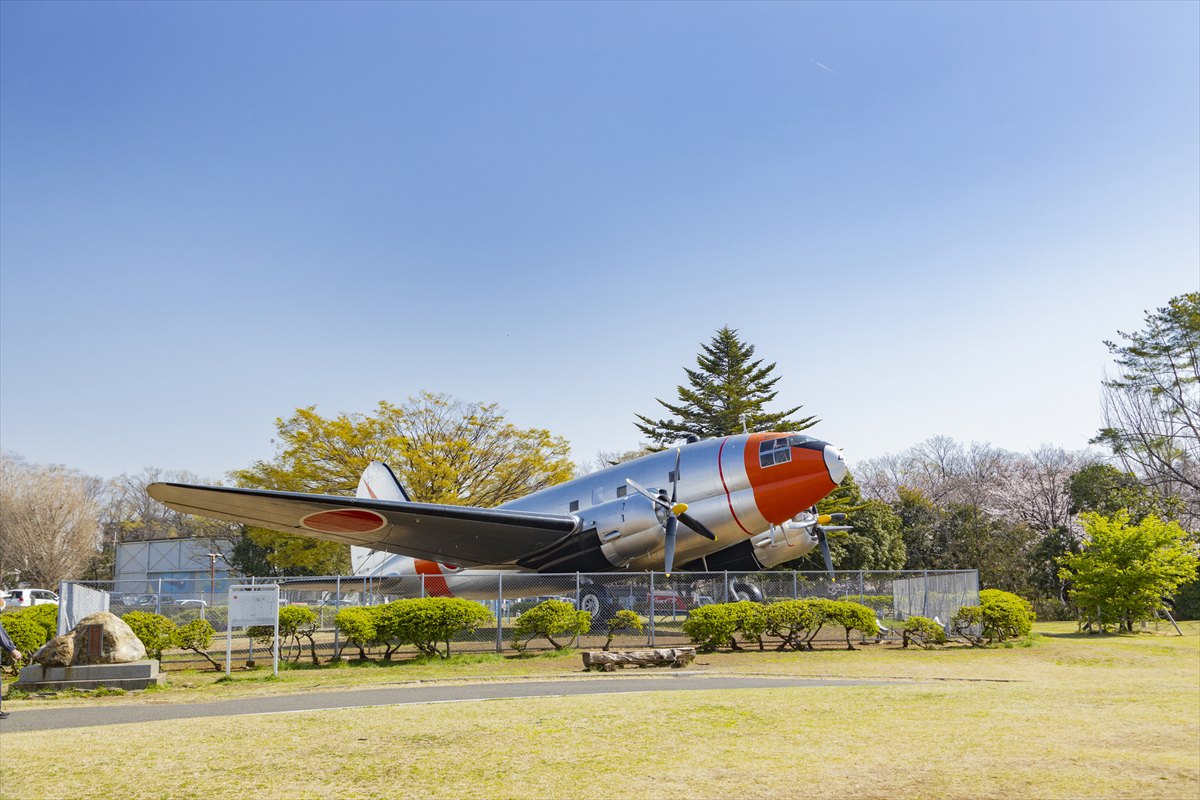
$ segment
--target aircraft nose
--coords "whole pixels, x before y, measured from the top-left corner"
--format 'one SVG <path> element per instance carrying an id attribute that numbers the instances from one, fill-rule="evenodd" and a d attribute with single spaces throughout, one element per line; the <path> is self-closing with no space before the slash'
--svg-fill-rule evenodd
<path id="1" fill-rule="evenodd" d="M 840 484 L 848 470 L 842 450 L 830 444 L 826 444 L 823 450 L 824 460 L 831 479 L 836 484 Z"/>

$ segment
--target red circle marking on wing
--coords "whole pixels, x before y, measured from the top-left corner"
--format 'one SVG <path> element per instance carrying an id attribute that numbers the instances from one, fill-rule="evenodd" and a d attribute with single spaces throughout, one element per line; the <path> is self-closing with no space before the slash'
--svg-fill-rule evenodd
<path id="1" fill-rule="evenodd" d="M 386 525 L 386 519 L 381 515 L 375 512 L 361 509 L 341 509 L 337 510 L 318 512 L 307 516 L 301 520 L 301 525 L 315 531 L 330 533 L 369 533 L 380 529 Z"/>

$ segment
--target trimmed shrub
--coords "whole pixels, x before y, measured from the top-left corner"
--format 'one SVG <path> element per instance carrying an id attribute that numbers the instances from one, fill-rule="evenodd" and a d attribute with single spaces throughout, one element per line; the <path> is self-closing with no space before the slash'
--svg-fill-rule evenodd
<path id="1" fill-rule="evenodd" d="M 459 598 L 428 597 L 396 601 L 381 608 L 377 632 L 378 638 L 393 637 L 399 644 L 413 644 L 424 656 L 448 658 L 454 637 L 495 621 L 489 609 L 479 603 Z M 445 642 L 444 653 L 439 645 Z M 590 628 L 590 613 L 586 624 Z"/>
<path id="2" fill-rule="evenodd" d="M 366 660 L 365 648 L 375 644 L 377 640 L 377 622 L 378 614 L 375 609 L 368 607 L 352 606 L 341 609 L 335 616 L 335 624 L 341 636 L 347 643 L 357 646 L 360 660 Z M 336 657 L 340 659 L 340 652 Z"/>
<path id="3" fill-rule="evenodd" d="M 47 642 L 57 636 L 58 604 L 45 603 L 24 608 L 16 612 L 42 626 L 46 633 Z"/>
<path id="4" fill-rule="evenodd" d="M 975 644 L 1001 642 L 1013 638 L 1026 637 L 1030 635 L 1036 615 L 1030 602 L 1013 593 L 995 589 L 980 590 L 980 605 L 960 607 L 953 620 L 953 629 Z M 968 631 L 977 624 L 981 629 L 983 637 L 974 637 Z"/>
<path id="5" fill-rule="evenodd" d="M 602 650 L 608 651 L 617 631 L 624 629 L 639 632 L 644 631 L 644 624 L 641 617 L 631 610 L 623 609 L 618 611 L 607 623 L 607 638 Z"/>
<path id="6" fill-rule="evenodd" d="M 404 604 L 412 602 L 411 600 L 396 600 L 383 605 L 371 607 L 371 611 L 375 614 L 375 642 L 385 647 L 384 660 L 390 660 L 394 652 L 406 643 L 402 636 L 401 627 L 406 624 L 404 609 Z"/>
<path id="7" fill-rule="evenodd" d="M 302 646 L 301 639 L 308 639 L 311 660 L 314 665 L 320 663 L 316 653 L 314 636 L 318 623 L 318 617 L 314 610 L 305 606 L 287 606 L 280 609 L 279 616 L 280 635 L 287 641 L 295 646 L 295 652 L 294 661 L 299 662 Z"/>
<path id="8" fill-rule="evenodd" d="M 220 664 L 211 657 L 208 653 L 215 631 L 212 625 L 205 620 L 196 619 L 176 629 L 173 635 L 172 645 L 178 648 L 192 651 L 204 657 L 217 669 L 221 668 Z"/>
<path id="9" fill-rule="evenodd" d="M 172 646 L 173 636 L 177 629 L 175 623 L 166 617 L 152 612 L 138 611 L 131 611 L 120 617 L 128 625 L 143 644 L 150 658 L 161 660 L 162 651 Z"/>
<path id="10" fill-rule="evenodd" d="M 766 629 L 768 633 L 781 639 L 779 650 L 791 649 L 796 650 L 806 649 L 811 634 L 815 636 L 815 630 L 819 630 L 821 618 L 817 608 L 810 599 L 788 600 L 770 604 L 766 609 Z"/>
<path id="11" fill-rule="evenodd" d="M 280 640 L 280 647 L 285 661 L 291 659 L 298 662 L 302 649 L 301 639 L 308 639 L 313 664 L 319 663 L 316 653 L 314 636 L 317 626 L 317 613 L 306 606 L 299 605 L 281 607 L 278 612 L 278 629 Z M 272 648 L 275 630 L 274 626 L 259 625 L 247 627 L 246 632 L 253 640 L 268 648 Z"/>
<path id="12" fill-rule="evenodd" d="M 767 616 L 766 607 L 760 603 L 746 600 L 729 604 L 731 614 L 736 626 L 735 630 L 742 635 L 742 640 L 746 643 L 756 643 L 760 651 L 763 650 L 763 636 L 767 627 Z M 739 650 L 736 640 L 731 638 L 731 649 Z"/>
<path id="13" fill-rule="evenodd" d="M 854 650 L 850 638 L 851 630 L 858 630 L 869 637 L 879 634 L 879 629 L 875 614 L 871 608 L 855 602 L 845 601 L 835 601 L 829 611 L 829 621 L 842 626 L 845 630 L 847 649 Z"/>
<path id="14" fill-rule="evenodd" d="M 1028 636 L 1032 633 L 1032 623 L 1037 617 L 1030 602 L 1016 594 L 996 589 L 985 589 L 980 592 L 981 610 L 985 636 L 994 637 L 997 641 Z"/>
<path id="15" fill-rule="evenodd" d="M 34 653 L 49 640 L 46 629 L 35 617 L 22 611 L 20 612 L 4 613 L 0 619 L 17 649 L 22 655 L 20 662 L 13 662 L 16 670 L 29 663 Z M 6 654 L 6 658 L 12 658 Z"/>
<path id="16" fill-rule="evenodd" d="M 768 606 L 752 601 L 743 601 L 706 605 L 691 611 L 681 628 L 702 652 L 710 652 L 727 645 L 734 650 L 741 650 L 736 637 L 740 632 L 743 643 L 757 644 L 761 651 L 763 647 L 763 635 L 768 627 Z"/>
<path id="17" fill-rule="evenodd" d="M 978 626 L 982 627 L 982 610 L 980 606 L 961 606 L 952 619 L 952 629 L 955 634 L 965 639 L 974 646 L 982 646 L 987 643 L 986 637 L 974 634 L 974 629 Z"/>
<path id="18" fill-rule="evenodd" d="M 589 631 L 591 627 L 591 612 L 577 610 L 569 603 L 557 600 L 546 600 L 522 614 L 515 622 L 513 646 L 519 651 L 524 651 L 534 637 L 545 637 L 557 651 L 574 643 L 578 636 Z M 553 637 L 568 634 L 572 637 L 563 644 L 559 644 Z"/>
<path id="19" fill-rule="evenodd" d="M 738 620 L 732 608 L 736 604 L 724 603 L 706 605 L 692 610 L 683 623 L 682 630 L 701 652 L 712 652 L 732 641 L 738 627 Z"/>
<path id="20" fill-rule="evenodd" d="M 903 634 L 903 648 L 907 649 L 911 640 L 925 649 L 931 649 L 935 646 L 946 643 L 946 637 L 942 626 L 933 620 L 922 616 L 912 616 L 904 621 Z"/>

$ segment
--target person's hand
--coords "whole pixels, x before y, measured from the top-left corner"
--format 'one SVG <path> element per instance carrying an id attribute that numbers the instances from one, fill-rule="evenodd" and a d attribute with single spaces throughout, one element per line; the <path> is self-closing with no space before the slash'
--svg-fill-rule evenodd
<path id="1" fill-rule="evenodd" d="M 12 651 L 12 657 L 14 662 L 20 661 L 22 657 L 22 653 L 18 650 Z"/>

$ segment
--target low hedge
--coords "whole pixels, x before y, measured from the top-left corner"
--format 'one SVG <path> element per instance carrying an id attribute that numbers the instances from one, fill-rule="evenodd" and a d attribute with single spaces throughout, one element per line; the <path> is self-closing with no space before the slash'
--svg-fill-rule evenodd
<path id="1" fill-rule="evenodd" d="M 709 605 L 693 610 L 683 625 L 683 630 L 702 652 L 711 652 L 722 646 L 740 650 L 736 635 L 741 634 L 743 643 L 757 643 L 762 650 L 764 633 L 781 639 L 778 649 L 811 650 L 813 640 L 827 623 L 844 627 L 848 649 L 854 649 L 850 639 L 851 631 L 858 630 L 869 636 L 879 634 L 875 612 L 865 605 L 847 601 L 836 601 L 819 598 L 807 598 L 798 600 L 785 600 L 765 605 L 749 601 Z"/>

